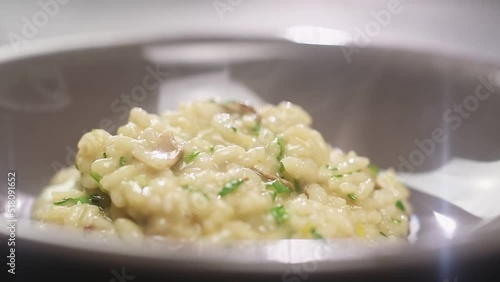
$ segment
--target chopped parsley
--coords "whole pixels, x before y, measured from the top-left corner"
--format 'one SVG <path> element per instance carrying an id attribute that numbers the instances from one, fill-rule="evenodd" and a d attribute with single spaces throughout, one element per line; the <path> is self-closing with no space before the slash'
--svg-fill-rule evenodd
<path id="1" fill-rule="evenodd" d="M 102 156 L 104 157 L 102 158 L 107 158 L 107 156 L 106 152 L 103 152 Z"/>
<path id="2" fill-rule="evenodd" d="M 332 171 L 335 171 L 340 170 L 338 168 L 330 166 L 331 165 L 326 165 L 326 168 Z"/>
<path id="3" fill-rule="evenodd" d="M 119 159 L 119 163 L 120 167 L 125 165 L 126 163 L 126 158 L 123 156 L 122 155 Z"/>
<path id="4" fill-rule="evenodd" d="M 386 237 L 388 237 L 384 232 L 380 231 L 379 233 L 383 236 Z"/>
<path id="5" fill-rule="evenodd" d="M 198 155 L 202 152 L 196 151 L 193 152 L 189 154 L 184 157 L 184 161 L 187 165 L 188 164 L 194 161 Z"/>
<path id="6" fill-rule="evenodd" d="M 397 200 L 399 201 L 396 201 L 395 206 L 399 209 L 404 212 L 406 211 L 406 209 L 404 205 L 401 200 Z"/>
<path id="7" fill-rule="evenodd" d="M 324 237 L 314 228 L 311 229 L 311 234 L 314 239 L 324 239 Z"/>
<path id="8" fill-rule="evenodd" d="M 256 125 L 254 127 L 253 126 L 251 130 L 254 135 L 257 136 L 259 135 L 261 128 L 261 122 L 259 121 L 257 121 Z"/>
<path id="9" fill-rule="evenodd" d="M 104 198 L 103 197 L 96 194 L 91 194 L 93 195 L 79 197 L 67 198 L 66 197 L 59 201 L 54 202 L 53 205 L 57 205 L 57 206 L 66 204 L 66 203 L 70 204 L 75 205 L 79 203 L 86 204 L 90 204 L 102 207 L 101 204 Z"/>
<path id="10" fill-rule="evenodd" d="M 211 153 L 214 153 L 215 151 L 215 146 L 211 146 L 209 149 L 210 154 Z"/>
<path id="11" fill-rule="evenodd" d="M 243 182 L 247 180 L 246 178 L 240 178 L 240 179 L 229 181 L 231 182 L 226 183 L 222 189 L 218 194 L 218 195 L 222 197 L 236 190 Z"/>
<path id="12" fill-rule="evenodd" d="M 278 193 L 291 193 L 291 191 L 289 187 L 281 182 L 279 179 L 275 179 L 275 180 L 266 183 L 266 187 L 269 188 L 273 189 Z"/>
<path id="13" fill-rule="evenodd" d="M 272 216 L 274 217 L 274 218 L 277 224 L 280 225 L 284 223 L 288 218 L 288 215 L 286 210 L 284 206 L 280 205 L 279 205 L 271 209 Z"/>
<path id="14" fill-rule="evenodd" d="M 401 220 L 392 218 L 393 223 L 397 224 L 401 223 Z"/>
<path id="15" fill-rule="evenodd" d="M 231 126 L 231 129 L 233 132 L 237 132 L 237 128 L 235 126 Z"/>
<path id="16" fill-rule="evenodd" d="M 372 164 L 371 163 L 368 167 L 371 172 L 376 175 L 378 175 L 380 170 L 379 169 L 376 165 Z"/>
<path id="17" fill-rule="evenodd" d="M 357 200 L 357 196 L 354 194 L 351 193 L 347 195 L 350 199 L 354 201 Z"/>
<path id="18" fill-rule="evenodd" d="M 275 140 L 276 143 L 279 147 L 279 152 L 277 158 L 279 160 L 280 160 L 284 157 L 285 149 L 286 145 L 283 139 L 279 137 L 278 136 Z"/>
<path id="19" fill-rule="evenodd" d="M 100 181 L 102 178 L 102 177 L 99 173 L 91 171 L 89 171 L 88 174 L 98 183 L 100 183 Z"/>

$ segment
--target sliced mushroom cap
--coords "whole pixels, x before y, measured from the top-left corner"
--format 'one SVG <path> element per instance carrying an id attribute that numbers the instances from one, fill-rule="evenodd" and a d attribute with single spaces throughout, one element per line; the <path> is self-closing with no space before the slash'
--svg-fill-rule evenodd
<path id="1" fill-rule="evenodd" d="M 148 141 L 144 140 L 142 142 L 138 142 L 132 152 L 133 156 L 149 167 L 158 170 L 163 170 L 171 167 L 177 163 L 181 157 L 182 153 L 182 148 L 176 141 L 173 135 L 170 131 L 166 130 L 159 134 L 157 140 Z"/>

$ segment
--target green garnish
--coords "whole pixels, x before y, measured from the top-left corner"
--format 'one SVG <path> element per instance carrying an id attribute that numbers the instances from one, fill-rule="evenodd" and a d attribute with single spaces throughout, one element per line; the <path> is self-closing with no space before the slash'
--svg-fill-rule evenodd
<path id="1" fill-rule="evenodd" d="M 286 210 L 284 206 L 280 205 L 277 206 L 273 208 L 272 208 L 271 212 L 277 224 L 280 225 L 284 223 L 288 218 L 288 215 Z"/>
<path id="2" fill-rule="evenodd" d="M 393 223 L 397 224 L 401 223 L 401 220 L 392 218 Z"/>
<path id="3" fill-rule="evenodd" d="M 279 160 L 281 160 L 284 156 L 286 145 L 283 139 L 279 137 L 278 136 L 275 140 L 275 141 L 279 147 L 279 152 L 277 158 Z"/>
<path id="4" fill-rule="evenodd" d="M 405 207 L 401 200 L 397 200 L 399 201 L 396 201 L 395 206 L 399 209 L 404 212 L 406 211 Z"/>
<path id="5" fill-rule="evenodd" d="M 284 165 L 280 160 L 279 163 L 279 173 L 283 173 L 285 170 L 285 166 Z"/>
<path id="6" fill-rule="evenodd" d="M 291 191 L 289 187 L 281 182 L 279 179 L 275 179 L 275 180 L 266 183 L 266 187 L 274 189 L 277 193 L 291 193 Z"/>
<path id="7" fill-rule="evenodd" d="M 231 128 L 233 132 L 237 132 L 237 128 L 235 126 L 231 126 Z"/>
<path id="8" fill-rule="evenodd" d="M 209 149 L 210 154 L 211 153 L 214 153 L 215 151 L 215 146 L 211 146 Z"/>
<path id="9" fill-rule="evenodd" d="M 79 167 L 77 163 L 76 164 L 76 161 L 74 165 L 77 170 L 79 170 Z"/>
<path id="10" fill-rule="evenodd" d="M 322 235 L 314 228 L 311 230 L 311 234 L 314 239 L 324 239 Z"/>
<path id="11" fill-rule="evenodd" d="M 217 194 L 222 197 L 236 190 L 243 182 L 247 180 L 245 177 L 245 179 L 239 178 L 241 179 L 233 180 L 231 181 L 224 185 L 224 186 L 220 192 Z"/>
<path id="12" fill-rule="evenodd" d="M 261 123 L 259 120 L 254 127 L 253 126 L 251 130 L 254 135 L 257 136 L 259 135 L 261 128 Z"/>
<path id="13" fill-rule="evenodd" d="M 119 163 L 120 167 L 125 165 L 126 163 L 126 158 L 123 156 L 122 155 L 119 159 Z"/>
<path id="14" fill-rule="evenodd" d="M 383 236 L 386 237 L 388 237 L 384 232 L 380 231 L 379 233 Z"/>
<path id="15" fill-rule="evenodd" d="M 184 158 L 184 162 L 187 164 L 188 164 L 194 161 L 196 158 L 201 152 L 197 151 L 191 153 L 190 154 L 185 156 Z"/>
<path id="16" fill-rule="evenodd" d="M 294 188 L 295 192 L 300 193 L 302 191 L 299 183 L 297 179 L 294 179 Z"/>
<path id="17" fill-rule="evenodd" d="M 341 175 L 334 175 L 331 177 L 340 178 L 346 176 L 343 174 L 339 174 Z"/>
<path id="18" fill-rule="evenodd" d="M 107 156 L 106 152 L 103 152 L 102 156 L 104 157 L 102 158 L 107 158 Z"/>
<path id="19" fill-rule="evenodd" d="M 68 203 L 75 205 L 79 203 L 86 204 L 90 204 L 98 206 L 102 207 L 101 206 L 101 202 L 103 201 L 103 197 L 96 194 L 91 194 L 93 195 L 79 197 L 67 198 L 66 197 L 59 201 L 54 202 L 53 205 L 62 205 Z"/>
<path id="20" fill-rule="evenodd" d="M 380 170 L 379 169 L 376 165 L 372 164 L 371 163 L 368 167 L 371 172 L 376 175 L 378 175 Z"/>
<path id="21" fill-rule="evenodd" d="M 102 176 L 96 172 L 90 171 L 87 173 L 98 183 L 100 183 L 100 181 L 102 178 Z"/>
<path id="22" fill-rule="evenodd" d="M 326 168 L 332 171 L 335 171 L 340 170 L 338 168 L 330 166 L 331 165 L 326 165 Z"/>
<path id="23" fill-rule="evenodd" d="M 354 201 L 355 200 L 357 200 L 357 196 L 354 194 L 351 193 L 347 195 L 348 197 Z"/>

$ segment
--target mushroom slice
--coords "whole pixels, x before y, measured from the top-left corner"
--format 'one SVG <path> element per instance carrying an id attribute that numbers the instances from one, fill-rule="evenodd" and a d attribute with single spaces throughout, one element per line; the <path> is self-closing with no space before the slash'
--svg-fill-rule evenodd
<path id="1" fill-rule="evenodd" d="M 132 152 L 133 156 L 140 161 L 147 165 L 147 166 L 157 170 L 163 170 L 171 167 L 177 163 L 181 157 L 182 153 L 182 148 L 176 141 L 173 135 L 170 131 L 166 130 L 159 134 L 156 140 L 145 140 L 138 142 Z"/>

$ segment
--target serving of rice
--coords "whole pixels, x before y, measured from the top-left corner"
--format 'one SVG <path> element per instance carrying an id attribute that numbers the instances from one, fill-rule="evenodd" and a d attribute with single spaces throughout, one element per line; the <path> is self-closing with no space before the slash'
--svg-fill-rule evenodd
<path id="1" fill-rule="evenodd" d="M 274 239 L 301 238 L 318 239 L 341 238 L 388 239 L 407 238 L 411 208 L 408 202 L 409 190 L 398 180 L 393 170 L 380 170 L 365 157 L 359 156 L 352 151 L 346 153 L 329 145 L 317 131 L 311 128 L 311 116 L 298 106 L 288 102 L 256 108 L 237 102 L 196 101 L 181 105 L 178 111 L 167 112 L 162 115 L 150 114 L 139 108 L 131 109 L 128 124 L 119 128 L 115 136 L 99 128 L 83 135 L 79 142 L 75 168 L 62 169 L 38 198 L 33 209 L 33 218 L 45 222 L 115 234 L 125 239 L 139 239 L 145 236 L 156 236 L 192 240 L 222 241 L 244 239 Z"/>

